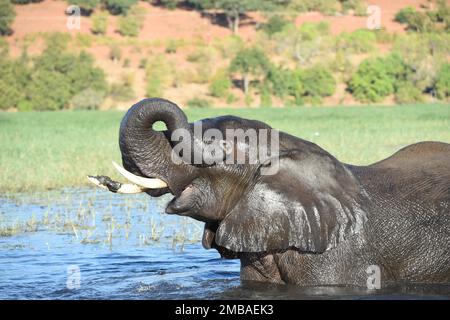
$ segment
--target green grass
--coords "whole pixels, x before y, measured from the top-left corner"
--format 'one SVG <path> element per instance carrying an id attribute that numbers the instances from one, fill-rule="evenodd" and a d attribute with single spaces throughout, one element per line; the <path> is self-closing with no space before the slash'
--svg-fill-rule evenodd
<path id="1" fill-rule="evenodd" d="M 112 111 L 103 112 L 99 111 L 60 112 L 0 113 L 0 193 L 41 190 L 75 186 L 88 185 L 86 174 L 104 174 L 119 179 L 112 167 L 111 160 L 120 161 L 120 153 L 118 145 L 118 134 L 120 121 L 124 113 Z M 194 109 L 186 111 L 190 120 L 227 114 L 232 114 L 247 118 L 260 120 L 268 123 L 273 127 L 316 143 L 344 162 L 356 164 L 367 164 L 383 159 L 402 147 L 415 142 L 428 140 L 441 141 L 450 143 L 450 105 L 415 105 L 413 106 L 381 107 L 343 107 L 232 109 Z"/>

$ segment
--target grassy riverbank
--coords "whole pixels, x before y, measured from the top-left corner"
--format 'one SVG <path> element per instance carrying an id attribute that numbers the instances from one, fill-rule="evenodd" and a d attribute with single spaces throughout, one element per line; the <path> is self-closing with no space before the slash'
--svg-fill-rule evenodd
<path id="1" fill-rule="evenodd" d="M 103 174 L 118 178 L 111 165 L 111 160 L 120 161 L 120 153 L 118 145 L 118 133 L 122 112 L 109 111 L 105 112 L 98 111 L 72 112 L 59 112 L 0 113 L 0 193 L 41 190 L 73 186 L 88 185 L 86 174 Z M 413 106 L 381 107 L 344 107 L 237 109 L 192 109 L 186 111 L 190 120 L 194 120 L 226 114 L 231 114 L 264 121 L 276 128 L 317 143 L 342 161 L 357 164 L 368 164 L 388 156 L 405 145 L 420 141 L 429 140 L 450 142 L 450 105 L 415 105 Z"/>

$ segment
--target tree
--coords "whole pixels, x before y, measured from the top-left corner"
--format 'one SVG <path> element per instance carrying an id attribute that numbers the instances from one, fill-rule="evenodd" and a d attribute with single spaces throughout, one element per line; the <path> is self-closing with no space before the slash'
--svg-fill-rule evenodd
<path id="1" fill-rule="evenodd" d="M 295 104 L 299 105 L 303 104 L 303 96 L 305 92 L 302 80 L 302 76 L 299 70 L 290 71 L 292 70 L 272 66 L 269 70 L 267 77 L 268 83 L 270 87 L 270 91 L 276 96 L 285 99 L 289 97 L 293 97 Z"/>
<path id="2" fill-rule="evenodd" d="M 126 36 L 133 37 L 137 37 L 139 34 L 140 30 L 142 26 L 142 22 L 135 17 L 131 15 L 127 14 L 128 15 L 122 16 L 119 19 L 119 28 L 118 30 L 121 35 Z"/>
<path id="3" fill-rule="evenodd" d="M 402 82 L 397 82 L 396 85 L 395 99 L 396 103 L 401 104 L 405 104 L 422 102 L 423 100 L 422 91 L 418 88 L 410 81 L 406 81 Z"/>
<path id="4" fill-rule="evenodd" d="M 358 100 L 366 102 L 379 102 L 386 96 L 395 92 L 397 102 L 406 103 L 414 101 L 420 101 L 422 91 L 413 80 L 414 76 L 414 71 L 412 67 L 407 64 L 399 54 L 394 53 L 382 58 L 370 58 L 363 61 L 360 65 L 350 81 L 349 85 L 349 89 Z M 405 97 L 410 94 L 410 97 Z"/>
<path id="5" fill-rule="evenodd" d="M 58 110 L 69 107 L 70 102 L 73 97 L 88 89 L 92 90 L 98 93 L 102 93 L 106 92 L 107 86 L 104 72 L 100 69 L 94 66 L 94 61 L 92 56 L 83 52 L 77 55 L 57 50 L 53 47 L 48 47 L 40 56 L 35 59 L 30 81 L 27 90 L 27 98 L 31 103 L 34 110 Z"/>
<path id="6" fill-rule="evenodd" d="M 215 74 L 209 86 L 209 91 L 212 96 L 220 98 L 224 98 L 227 96 L 232 85 L 232 83 L 227 72 L 221 70 Z"/>
<path id="7" fill-rule="evenodd" d="M 176 9 L 177 5 L 181 2 L 183 2 L 183 0 L 159 0 L 158 3 L 160 5 L 163 7 L 168 8 L 166 9 L 172 10 Z"/>
<path id="8" fill-rule="evenodd" d="M 102 34 L 102 35 L 106 33 L 108 25 L 108 14 L 105 12 L 97 12 L 99 13 L 94 13 L 91 18 L 92 22 L 91 31 L 95 34 Z"/>
<path id="9" fill-rule="evenodd" d="M 12 31 L 10 27 L 12 23 L 14 20 L 16 14 L 14 10 L 14 8 L 10 1 L 11 0 L 0 0 L 0 35 L 8 35 L 12 33 Z"/>
<path id="10" fill-rule="evenodd" d="M 18 4 L 24 4 L 35 3 L 43 1 L 44 0 L 11 0 L 11 3 Z"/>
<path id="11" fill-rule="evenodd" d="M 189 0 L 189 2 L 197 7 L 202 10 L 215 9 L 222 10 L 225 14 L 229 27 L 233 32 L 235 34 L 237 34 L 239 28 L 241 16 L 245 14 L 250 11 L 261 10 L 266 10 L 275 6 L 280 1 L 272 0 Z"/>
<path id="12" fill-rule="evenodd" d="M 138 0 L 105 0 L 105 4 L 107 9 L 111 14 L 116 15 L 123 14 L 121 15 L 126 15 L 128 11 L 133 5 L 137 3 Z"/>
<path id="13" fill-rule="evenodd" d="M 412 7 L 406 7 L 402 9 L 396 14 L 395 19 L 397 22 L 408 25 L 406 29 L 418 32 L 433 32 L 446 31 L 450 30 L 450 8 L 448 5 L 446 0 L 437 0 L 437 10 L 429 10 L 425 12 L 418 11 Z"/>
<path id="14" fill-rule="evenodd" d="M 283 16 L 279 15 L 274 15 L 268 19 L 266 23 L 262 24 L 261 29 L 264 32 L 270 37 L 271 37 L 275 34 L 281 32 L 286 26 L 290 24 L 290 22 L 286 20 Z"/>
<path id="15" fill-rule="evenodd" d="M 0 109 L 16 108 L 21 101 L 25 98 L 25 89 L 27 84 L 29 80 L 29 73 L 28 68 L 24 64 L 17 61 L 12 60 L 5 56 L 1 56 L 0 59 Z"/>
<path id="16" fill-rule="evenodd" d="M 411 19 L 411 17 L 415 15 L 417 12 L 415 8 L 411 6 L 407 6 L 407 7 L 400 9 L 396 14 L 394 20 L 398 22 L 403 24 L 408 23 Z"/>
<path id="17" fill-rule="evenodd" d="M 84 90 L 72 97 L 70 101 L 70 105 L 71 109 L 78 110 L 95 110 L 99 108 L 104 100 L 105 92 L 100 92 L 89 88 Z"/>
<path id="18" fill-rule="evenodd" d="M 99 0 L 67 0 L 67 1 L 70 5 L 74 5 L 79 6 L 81 10 L 81 14 L 86 15 L 90 15 L 95 8 L 97 7 L 100 2 Z"/>
<path id="19" fill-rule="evenodd" d="M 435 88 L 438 98 L 443 99 L 448 99 L 450 96 L 450 64 L 448 63 L 444 64 L 438 74 L 436 83 Z"/>
<path id="20" fill-rule="evenodd" d="M 358 101 L 359 100 L 365 102 L 378 102 L 388 95 L 394 93 L 394 79 L 388 72 L 385 66 L 383 59 L 379 58 L 370 58 L 363 61 L 359 66 L 349 83 L 349 89 Z"/>
<path id="21" fill-rule="evenodd" d="M 336 82 L 333 76 L 326 68 L 322 67 L 311 67 L 311 68 L 304 70 L 302 76 L 301 75 L 304 91 L 304 95 L 319 100 L 323 97 L 330 96 L 334 94 L 336 87 Z"/>
<path id="22" fill-rule="evenodd" d="M 145 17 L 143 16 L 145 13 L 142 8 L 136 7 L 138 6 L 133 6 L 127 13 L 127 14 L 119 18 L 119 32 L 124 36 L 137 37 L 143 25 L 143 22 Z"/>
<path id="23" fill-rule="evenodd" d="M 230 67 L 230 72 L 239 72 L 242 76 L 243 91 L 246 95 L 249 92 L 250 76 L 256 76 L 266 75 L 269 70 L 270 66 L 270 62 L 264 51 L 255 47 L 247 48 L 239 51 L 235 57 L 231 62 Z"/>
<path id="24" fill-rule="evenodd" d="M 330 72 L 325 68 L 320 66 L 316 66 L 306 69 L 300 69 L 292 70 L 276 67 L 271 67 L 267 76 L 268 83 L 270 84 L 270 89 L 273 94 L 284 99 L 288 102 L 292 97 L 296 105 L 302 105 L 305 100 L 316 102 L 320 102 L 322 98 L 334 94 L 336 87 L 336 81 Z"/>
<path id="25" fill-rule="evenodd" d="M 307 0 L 309 1 L 301 0 L 291 0 L 288 7 L 290 11 L 301 12 L 314 11 L 318 11 L 324 14 L 329 15 L 335 14 L 338 9 L 339 3 L 335 0 Z"/>

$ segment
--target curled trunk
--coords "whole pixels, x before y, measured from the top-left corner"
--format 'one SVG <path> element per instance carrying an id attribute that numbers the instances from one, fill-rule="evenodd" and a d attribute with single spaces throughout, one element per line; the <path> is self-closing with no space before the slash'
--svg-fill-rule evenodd
<path id="1" fill-rule="evenodd" d="M 190 165 L 192 157 L 191 153 L 181 155 L 184 162 L 180 164 L 175 164 L 172 160 L 172 152 L 171 133 L 177 129 L 186 129 L 194 138 L 192 125 L 189 124 L 186 116 L 182 110 L 175 104 L 167 100 L 156 98 L 142 100 L 131 107 L 126 114 L 121 122 L 119 143 L 122 155 L 122 161 L 125 168 L 129 171 L 137 175 L 160 178 L 166 182 L 171 192 L 175 194 L 179 193 L 187 183 L 191 181 L 196 168 Z M 201 140 L 193 138 L 192 141 L 192 150 L 195 152 L 201 152 L 202 146 Z M 166 123 L 167 131 L 156 131 L 152 126 L 159 121 Z"/>

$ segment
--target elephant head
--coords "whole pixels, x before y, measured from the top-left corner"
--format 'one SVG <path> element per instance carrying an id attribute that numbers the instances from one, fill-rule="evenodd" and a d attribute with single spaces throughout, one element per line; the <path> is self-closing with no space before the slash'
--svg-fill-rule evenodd
<path id="1" fill-rule="evenodd" d="M 365 211 L 361 204 L 366 196 L 358 181 L 345 166 L 324 150 L 312 143 L 275 130 L 263 122 L 231 116 L 225 116 L 202 120 L 191 125 L 182 110 L 173 103 L 162 99 L 145 99 L 130 108 L 121 123 L 119 140 L 123 165 L 122 173 L 135 184 L 129 190 L 144 191 L 155 197 L 169 192 L 175 196 L 167 205 L 166 213 L 187 216 L 206 223 L 202 245 L 206 248 L 216 247 L 225 257 L 236 257 L 241 252 L 264 252 L 295 248 L 301 251 L 319 253 L 334 247 L 345 238 L 361 230 L 365 219 Z M 180 140 L 174 139 L 174 135 L 180 128 L 191 136 L 188 147 L 179 152 Z M 96 184 L 106 187 L 113 192 L 119 187 L 106 177 L 94 177 Z M 167 126 L 167 131 L 155 131 L 152 124 L 162 120 Z M 201 124 L 201 136 L 195 134 L 195 125 Z M 257 140 L 249 139 L 250 130 L 256 134 Z M 191 161 L 199 151 L 201 155 L 198 162 Z M 245 138 L 241 139 L 236 132 L 243 133 Z M 276 152 L 270 152 L 276 143 Z M 251 158 L 255 150 L 258 155 Z M 267 138 L 262 139 L 261 131 Z M 270 167 L 276 170 L 264 170 Z M 278 139 L 270 139 L 275 135 Z"/>

